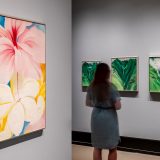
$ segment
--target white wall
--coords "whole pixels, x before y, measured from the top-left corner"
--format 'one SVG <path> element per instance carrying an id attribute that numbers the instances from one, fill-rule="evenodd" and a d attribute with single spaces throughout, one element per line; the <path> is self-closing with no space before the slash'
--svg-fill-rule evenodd
<path id="1" fill-rule="evenodd" d="M 72 130 L 79 131 L 90 132 L 90 123 L 91 109 L 85 106 L 85 99 L 86 93 L 82 92 L 81 87 L 81 61 L 90 60 L 101 60 L 111 64 L 111 57 L 132 56 L 139 56 L 139 94 L 135 97 L 122 97 L 122 109 L 119 113 L 120 132 L 121 136 L 133 137 L 151 139 L 160 140 L 160 101 L 153 101 L 148 91 L 148 57 L 152 55 L 160 55 L 160 2 L 156 0 L 114 0 L 74 0 L 73 9 L 73 82 L 73 113 L 73 126 Z"/>
<path id="2" fill-rule="evenodd" d="M 7 160 L 11 159 L 18 160 L 71 160 L 71 132 L 70 134 L 71 126 L 71 1 L 69 0 L 7 0 L 0 0 L 0 13 L 6 15 L 22 18 L 35 21 L 44 22 L 46 25 L 46 43 L 47 65 L 47 117 L 46 128 L 44 131 L 42 136 L 10 147 L 0 150 L 0 159 Z"/>

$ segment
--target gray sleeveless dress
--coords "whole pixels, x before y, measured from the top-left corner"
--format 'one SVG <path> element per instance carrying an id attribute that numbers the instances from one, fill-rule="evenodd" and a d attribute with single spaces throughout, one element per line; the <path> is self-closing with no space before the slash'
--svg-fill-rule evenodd
<path id="1" fill-rule="evenodd" d="M 95 92 L 92 87 L 89 87 L 88 89 L 86 98 L 92 101 L 92 106 L 93 108 L 91 118 L 91 134 L 92 146 L 96 148 L 103 149 L 111 149 L 116 148 L 120 140 L 119 132 L 119 128 L 118 121 L 117 113 L 113 105 L 116 100 L 120 100 L 120 96 L 118 92 L 114 86 L 112 85 L 110 85 L 109 95 L 106 101 L 103 102 L 97 101 L 97 99 L 94 92 Z M 105 84 L 102 84 L 96 87 L 99 89 L 105 88 Z"/>

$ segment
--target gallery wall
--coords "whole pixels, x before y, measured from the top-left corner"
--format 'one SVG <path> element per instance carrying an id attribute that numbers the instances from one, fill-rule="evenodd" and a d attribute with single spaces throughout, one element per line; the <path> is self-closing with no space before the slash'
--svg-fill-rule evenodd
<path id="1" fill-rule="evenodd" d="M 85 100 L 86 92 L 82 92 L 81 83 L 81 69 L 82 61 L 102 61 L 111 64 L 111 58 L 114 57 L 135 56 L 139 56 L 139 89 L 138 94 L 122 94 L 122 109 L 118 112 L 120 128 L 120 136 L 142 138 L 149 139 L 160 140 L 160 94 L 152 95 L 149 93 L 148 76 L 148 56 L 160 56 L 160 2 L 157 0 L 140 0 L 142 1 L 134 0 L 73 0 L 73 55 L 72 59 L 73 63 L 72 78 L 73 80 L 72 93 L 73 101 L 72 99 L 73 109 L 72 113 L 73 117 L 73 123 L 72 131 L 90 132 L 90 118 L 92 109 L 85 106 Z"/>
<path id="2" fill-rule="evenodd" d="M 51 160 L 55 159 L 60 160 L 71 160 L 71 132 L 70 134 L 71 126 L 71 0 L 28 0 L 16 0 L 12 1 L 8 0 L 0 0 L 0 14 L 31 20 L 38 22 L 46 23 L 46 53 L 47 75 L 47 99 L 46 124 L 46 128 L 44 131 L 42 136 L 34 139 L 5 148 L 0 150 L 0 155 L 1 159 L 6 160 L 12 159 L 19 160 Z"/>

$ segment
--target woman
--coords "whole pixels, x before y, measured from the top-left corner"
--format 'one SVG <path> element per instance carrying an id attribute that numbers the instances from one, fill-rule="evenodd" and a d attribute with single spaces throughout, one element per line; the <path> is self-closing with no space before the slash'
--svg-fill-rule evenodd
<path id="1" fill-rule="evenodd" d="M 102 160 L 102 149 L 109 149 L 108 160 L 117 160 L 117 146 L 120 140 L 119 131 L 118 119 L 116 110 L 120 109 L 121 107 L 120 97 L 118 92 L 115 87 L 111 84 L 109 80 L 110 78 L 110 69 L 108 65 L 104 63 L 100 63 L 97 67 L 95 74 L 94 79 L 90 86 L 88 88 L 86 99 L 86 105 L 88 106 L 92 106 L 93 108 L 91 119 L 91 130 L 92 144 L 94 148 L 93 155 L 93 160 Z"/>

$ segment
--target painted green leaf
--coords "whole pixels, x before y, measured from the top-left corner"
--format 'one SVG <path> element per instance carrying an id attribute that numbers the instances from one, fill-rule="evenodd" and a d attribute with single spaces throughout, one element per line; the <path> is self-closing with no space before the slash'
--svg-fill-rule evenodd
<path id="1" fill-rule="evenodd" d="M 82 87 L 88 87 L 92 81 L 93 80 L 97 65 L 100 63 L 98 62 L 83 62 L 82 67 Z"/>
<path id="2" fill-rule="evenodd" d="M 116 86 L 119 91 L 136 91 L 137 89 L 137 59 L 135 58 L 123 59 L 117 58 L 112 61 L 112 83 Z"/>
<path id="3" fill-rule="evenodd" d="M 159 70 L 155 68 L 151 65 L 149 65 L 149 84 L 150 92 L 160 92 L 160 75 Z"/>

